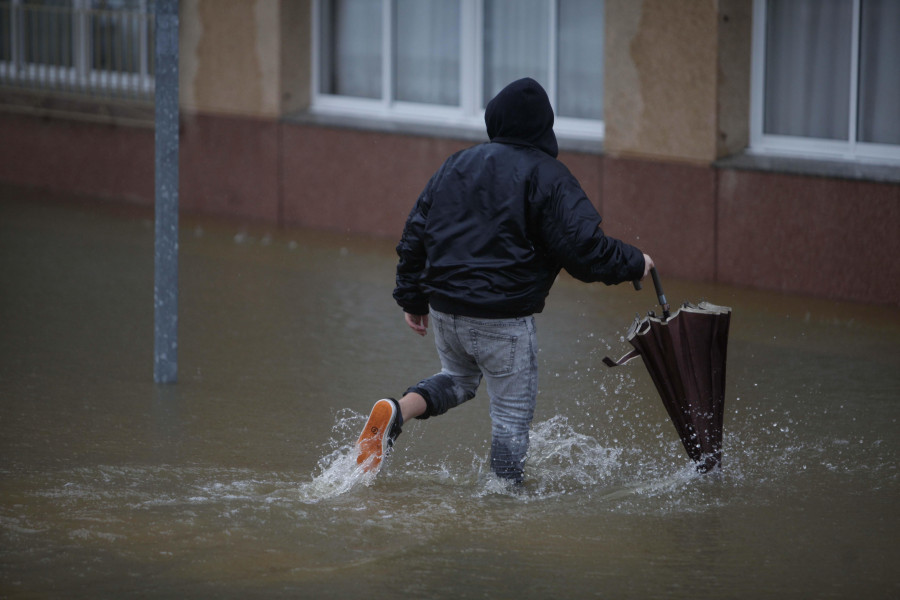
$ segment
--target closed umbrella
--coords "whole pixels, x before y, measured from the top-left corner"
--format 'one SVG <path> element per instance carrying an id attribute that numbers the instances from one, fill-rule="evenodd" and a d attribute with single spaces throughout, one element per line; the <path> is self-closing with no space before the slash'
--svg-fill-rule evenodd
<path id="1" fill-rule="evenodd" d="M 635 320 L 626 337 L 634 349 L 617 361 L 605 357 L 604 363 L 611 367 L 620 366 L 638 356 L 642 358 L 689 457 L 695 461 L 698 472 L 707 472 L 721 465 L 727 344 L 731 308 L 703 302 L 695 305 L 687 303 L 671 315 L 655 267 L 651 273 L 663 313 L 662 319 L 651 313 L 645 318 Z"/>

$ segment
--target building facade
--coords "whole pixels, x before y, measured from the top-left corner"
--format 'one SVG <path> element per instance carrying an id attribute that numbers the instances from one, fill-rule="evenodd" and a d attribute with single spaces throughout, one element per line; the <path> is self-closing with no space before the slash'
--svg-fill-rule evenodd
<path id="1" fill-rule="evenodd" d="M 485 101 L 513 78 L 530 75 L 547 87 L 556 112 L 561 155 L 604 217 L 606 233 L 633 242 L 652 255 L 667 276 L 873 303 L 900 304 L 900 166 L 900 73 L 893 58 L 900 54 L 900 2 L 887 0 L 216 0 L 180 0 L 180 200 L 182 211 L 330 230 L 398 237 L 410 208 L 431 174 L 450 153 L 486 139 L 482 118 Z M 153 0 L 8 0 L 0 4 L 0 182 L 62 190 L 148 205 L 153 204 Z"/>

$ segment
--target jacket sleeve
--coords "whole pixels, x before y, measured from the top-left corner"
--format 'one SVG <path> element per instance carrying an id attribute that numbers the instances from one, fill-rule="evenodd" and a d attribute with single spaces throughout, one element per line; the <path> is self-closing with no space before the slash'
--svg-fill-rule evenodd
<path id="1" fill-rule="evenodd" d="M 423 315 L 428 314 L 429 306 L 428 300 L 420 284 L 426 265 L 427 259 L 424 242 L 424 232 L 427 219 L 429 192 L 431 181 L 419 197 L 406 222 L 401 239 L 396 249 L 399 259 L 396 271 L 396 285 L 393 295 L 396 302 L 402 307 L 405 312 L 416 315 Z"/>
<path id="2" fill-rule="evenodd" d="M 644 265 L 643 253 L 637 248 L 619 240 L 605 235 L 600 226 L 601 218 L 575 178 L 569 173 L 554 182 L 543 199 L 538 201 L 541 208 L 539 229 L 546 247 L 572 276 L 584 282 L 600 282 L 610 285 L 638 279 L 643 275 Z"/>

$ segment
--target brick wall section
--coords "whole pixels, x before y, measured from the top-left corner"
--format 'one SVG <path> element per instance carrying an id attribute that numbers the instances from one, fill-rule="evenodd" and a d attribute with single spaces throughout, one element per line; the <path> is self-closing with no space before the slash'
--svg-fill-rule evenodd
<path id="1" fill-rule="evenodd" d="M 399 236 L 412 206 L 429 179 L 448 156 L 475 143 L 446 139 L 285 124 L 283 130 L 283 223 L 337 231 L 358 232 L 395 237 Z M 561 157 L 582 183 L 589 198 L 599 207 L 600 192 L 601 158 L 595 155 L 564 153 Z"/>
<path id="2" fill-rule="evenodd" d="M 631 158 L 565 153 L 560 155 L 603 215 L 605 232 L 635 244 L 651 254 L 667 277 L 719 282 L 845 300 L 900 305 L 900 265 L 893 259 L 900 254 L 900 185 L 851 180 L 726 169 Z M 181 120 L 180 200 L 182 211 L 286 225 L 397 238 L 412 205 L 430 176 L 448 155 L 472 144 L 464 141 L 313 126 L 253 118 L 187 114 Z M 147 206 L 153 205 L 153 129 L 21 116 L 0 115 L 0 182 L 109 198 Z"/>
<path id="3" fill-rule="evenodd" d="M 718 205 L 719 255 L 718 281 L 787 292 L 796 292 L 837 299 L 890 304 L 900 304 L 900 222 L 900 185 L 747 171 L 725 170 L 720 172 L 717 197 Z"/>
<path id="4" fill-rule="evenodd" d="M 279 125 L 276 120 L 239 117 L 183 114 L 181 119 L 179 172 L 180 180 L 180 206 L 187 212 L 231 217 L 264 222 L 279 222 Z"/>
<path id="5" fill-rule="evenodd" d="M 154 193 L 154 130 L 149 128 L 128 127 L 58 119 L 45 119 L 0 113 L 0 180 L 17 185 L 32 186 L 119 199 L 142 204 L 152 204 Z"/>
<path id="6" fill-rule="evenodd" d="M 661 272 L 668 276 L 703 281 L 714 281 L 716 276 L 716 219 L 715 198 L 716 172 L 710 167 L 701 167 L 681 164 L 606 157 L 603 162 L 603 214 L 607 233 L 637 246 L 652 256 Z"/>
<path id="7" fill-rule="evenodd" d="M 401 232 L 408 214 L 425 184 L 445 158 L 469 144 L 453 140 L 287 124 L 283 128 L 283 215 L 285 224 L 337 231 L 358 232 L 395 237 Z"/>

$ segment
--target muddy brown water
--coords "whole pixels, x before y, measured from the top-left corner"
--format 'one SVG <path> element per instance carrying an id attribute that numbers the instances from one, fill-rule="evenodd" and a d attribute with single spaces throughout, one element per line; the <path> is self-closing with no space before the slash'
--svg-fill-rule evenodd
<path id="1" fill-rule="evenodd" d="M 180 246 L 179 383 L 153 384 L 153 215 L 4 197 L 0 210 L 0 597 L 435 598 L 885 598 L 900 596 L 898 424 L 900 413 L 900 318 L 897 310 L 665 279 L 665 257 L 657 257 L 670 302 L 706 300 L 733 307 L 728 367 L 723 471 L 713 476 L 695 475 L 640 360 L 610 372 L 600 361 L 629 349 L 622 337 L 635 314 L 654 307 L 653 290 L 585 285 L 561 276 L 539 321 L 541 386 L 524 493 L 510 493 L 488 475 L 489 426 L 485 394 L 440 418 L 407 425 L 385 470 L 372 480 L 355 473 L 351 447 L 374 399 L 395 394 L 438 369 L 431 338 L 421 339 L 406 329 L 391 297 L 394 264 L 393 241 L 183 219 Z"/>

